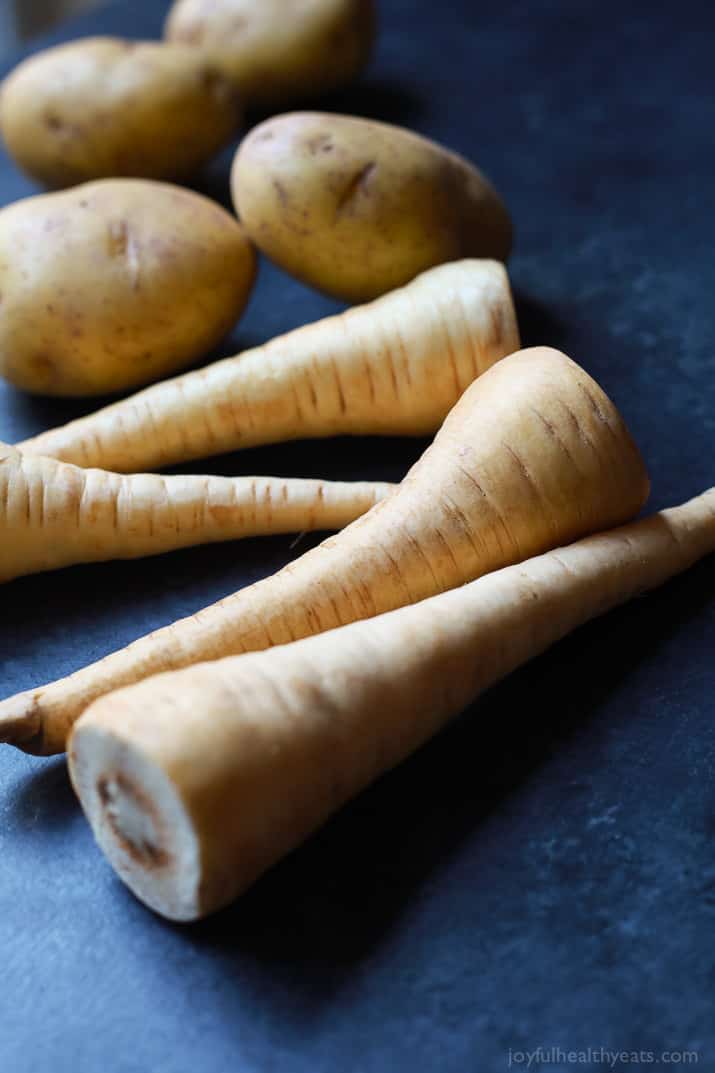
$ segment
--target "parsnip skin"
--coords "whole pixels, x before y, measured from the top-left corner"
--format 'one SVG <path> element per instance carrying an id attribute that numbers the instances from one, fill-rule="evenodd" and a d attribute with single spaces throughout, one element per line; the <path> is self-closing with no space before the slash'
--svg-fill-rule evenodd
<path id="1" fill-rule="evenodd" d="M 259 477 L 158 476 L 153 474 L 119 475 L 101 470 L 86 470 L 50 459 L 28 455 L 0 443 L 0 583 L 28 574 L 80 563 L 142 557 L 189 546 L 253 536 L 344 527 L 393 490 L 393 485 Z"/>
<path id="2" fill-rule="evenodd" d="M 520 348 L 518 329 L 507 273 L 497 262 L 472 260 L 442 266 L 422 275 L 410 285 L 371 304 L 295 330 L 262 346 L 155 386 L 83 418 L 18 444 L 23 451 L 42 454 L 84 466 L 95 466 L 119 472 L 143 471 L 251 446 L 303 438 L 353 434 L 420 435 L 434 433 L 468 385 L 500 359 Z"/>
<path id="3" fill-rule="evenodd" d="M 71 777 L 99 844 L 123 880 L 150 907 L 172 920 L 191 921 L 221 908 L 306 837 L 348 799 L 407 756 L 483 690 L 584 622 L 663 582 L 715 550 L 715 488 L 683 506 L 498 571 L 455 590 L 381 616 L 269 651 L 235 657 L 155 677 L 101 699 L 78 721 L 69 744 Z"/>
<path id="4" fill-rule="evenodd" d="M 353 524 L 271 576 L 64 679 L 0 702 L 0 739 L 41 754 L 62 751 L 71 725 L 91 702 L 107 692 L 162 671 L 284 643 L 415 602 L 509 564 L 632 518 L 647 499 L 648 481 L 643 463 L 618 412 L 595 382 L 568 357 L 548 348 L 533 348 L 500 361 L 470 387 L 448 417 L 434 441 L 394 493 Z"/>

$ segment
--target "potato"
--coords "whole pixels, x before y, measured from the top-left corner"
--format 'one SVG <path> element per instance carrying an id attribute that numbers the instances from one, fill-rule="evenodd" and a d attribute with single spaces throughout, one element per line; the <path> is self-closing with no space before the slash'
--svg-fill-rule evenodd
<path id="1" fill-rule="evenodd" d="M 41 195 L 19 201 L 0 211 L 0 373 L 22 390 L 53 395 L 91 395 L 135 387 L 182 368 L 216 345 L 233 325 L 247 301 L 255 275 L 255 254 L 239 223 L 219 205 L 185 189 L 145 180 L 117 179 L 84 185 L 65 192 Z"/>
<path id="2" fill-rule="evenodd" d="M 62 187 L 102 177 L 127 176 L 163 179 L 187 177 L 232 139 L 240 124 L 239 95 L 232 81 L 198 50 L 180 45 L 129 42 L 114 38 L 88 38 L 43 51 L 20 64 L 4 81 L 0 98 L 0 123 L 7 150 L 28 174 L 49 187 Z"/>
<path id="3" fill-rule="evenodd" d="M 369 59 L 375 36 L 374 0 L 176 0 L 167 20 L 165 34 L 168 40 L 201 46 L 229 72 L 248 103 L 260 107 L 291 103 L 324 93 L 350 83 Z"/>
<path id="4" fill-rule="evenodd" d="M 406 130 L 378 122 L 345 116 L 304 112 L 275 117 L 254 128 L 239 147 L 232 173 L 233 202 L 248 234 L 268 257 L 294 276 L 328 294 L 350 301 L 366 301 L 405 283 L 424 270 L 439 263 L 467 257 L 507 259 L 511 242 L 511 223 L 503 203 L 483 175 L 466 160 L 435 143 Z"/>

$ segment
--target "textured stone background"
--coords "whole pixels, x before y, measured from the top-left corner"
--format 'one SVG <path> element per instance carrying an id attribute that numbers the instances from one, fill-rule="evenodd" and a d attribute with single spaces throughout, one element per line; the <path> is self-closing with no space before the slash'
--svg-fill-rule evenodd
<path id="1" fill-rule="evenodd" d="M 435 742 L 363 796 L 231 908 L 203 925 L 180 929 L 160 922 L 132 899 L 101 859 L 73 800 L 62 760 L 38 762 L 6 750 L 0 754 L 0 1070 L 4 1073 L 396 1073 L 495 1073 L 507 1069 L 509 1049 L 698 1050 L 700 1070 L 715 1070 L 715 887 L 714 690 L 715 560 L 659 592 L 591 625 L 496 689 Z M 585 365 L 618 401 L 650 463 L 654 507 L 681 500 L 714 482 L 715 106 L 712 47 L 715 18 L 710 5 L 497 0 L 436 5 L 425 0 L 382 0 L 384 35 L 363 86 L 329 105 L 410 125 L 468 154 L 491 175 L 513 210 L 519 239 L 511 267 L 526 342 L 555 343 Z M 149 563 L 81 568 L 7 585 L 0 592 L 0 692 L 5 695 L 55 677 L 276 568 L 303 549 L 281 538 L 171 555 Z M 344 441 L 251 451 L 215 461 L 214 471 L 398 477 L 422 447 L 412 441 Z M 227 349 L 258 341 L 338 307 L 265 266 L 250 310 Z M 24 398 L 0 387 L 0 437 L 12 441 L 82 411 L 82 406 Z M 56 32 L 158 34 L 166 3 L 132 0 Z M 0 197 L 5 203 L 33 191 L 8 161 L 0 156 Z M 228 153 L 203 179 L 203 188 L 226 199 Z M 556 1061 L 540 1069 L 602 1069 Z"/>

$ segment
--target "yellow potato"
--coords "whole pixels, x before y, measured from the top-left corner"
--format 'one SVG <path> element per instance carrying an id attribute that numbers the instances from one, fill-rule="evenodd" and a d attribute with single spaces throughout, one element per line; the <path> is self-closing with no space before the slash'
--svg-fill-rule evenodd
<path id="1" fill-rule="evenodd" d="M 200 46 L 230 73 L 247 102 L 255 106 L 267 106 L 304 99 L 349 84 L 368 61 L 375 38 L 375 13 L 373 0 L 176 0 L 167 19 L 165 34 L 168 40 Z"/>
<path id="2" fill-rule="evenodd" d="M 237 221 L 219 205 L 186 189 L 144 180 L 117 179 L 83 185 L 69 191 L 33 197 L 14 203 L 0 212 L 0 374 L 23 390 L 54 395 L 89 395 L 112 392 L 141 385 L 175 371 L 198 358 L 223 338 L 244 308 L 255 276 L 255 253 Z"/>
<path id="3" fill-rule="evenodd" d="M 232 181 L 234 204 L 247 233 L 266 255 L 291 274 L 322 291 L 349 301 L 365 301 L 404 284 L 421 272 L 440 263 L 470 257 L 506 260 L 511 246 L 511 223 L 505 206 L 483 175 L 463 158 L 407 130 L 374 121 L 340 115 L 303 112 L 274 117 L 254 129 L 241 144 L 234 163 Z"/>
<path id="4" fill-rule="evenodd" d="M 230 78 L 198 50 L 180 45 L 130 42 L 114 38 L 88 38 L 43 51 L 20 64 L 4 81 L 0 101 L 0 123 L 7 150 L 30 176 L 51 187 L 62 187 L 101 177 L 128 176 L 163 179 L 187 177 L 232 139 L 240 124 L 239 94 Z"/>

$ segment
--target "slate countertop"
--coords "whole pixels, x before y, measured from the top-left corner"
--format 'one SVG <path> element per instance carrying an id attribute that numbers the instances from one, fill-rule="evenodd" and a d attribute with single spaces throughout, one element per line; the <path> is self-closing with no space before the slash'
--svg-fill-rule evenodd
<path id="1" fill-rule="evenodd" d="M 492 691 L 442 736 L 360 798 L 232 907 L 195 927 L 172 927 L 145 911 L 117 881 L 93 844 L 60 760 L 40 761 L 0 750 L 0 1072 L 7 1073 L 488 1073 L 527 1067 L 525 1052 L 533 1052 L 531 1070 L 633 1069 L 633 1061 L 607 1059 L 605 1051 L 651 1052 L 650 1068 L 683 1068 L 671 1052 L 696 1052 L 699 1070 L 715 1070 L 715 724 L 713 719 L 715 559 L 660 591 L 587 627 Z M 715 483 L 715 266 L 715 16 L 711 5 L 495 0 L 436 5 L 425 0 L 382 0 L 383 37 L 362 85 L 325 105 L 409 125 L 470 156 L 489 174 L 513 211 L 518 240 L 511 267 L 525 343 L 550 343 L 567 351 L 598 379 L 623 411 L 653 474 L 653 508 L 678 502 Z M 283 537 L 176 554 L 148 562 L 78 568 L 1 587 L 0 696 L 50 680 L 277 568 L 304 548 Z M 344 440 L 256 450 L 210 462 L 213 471 L 398 479 L 423 446 L 413 440 Z M 262 340 L 340 308 L 264 264 L 251 308 L 224 352 Z M 157 36 L 167 3 L 131 0 L 67 24 L 46 41 L 93 33 Z M 0 439 L 13 442 L 91 407 L 28 398 L 0 386 Z M 3 154 L 0 158 L 0 201 L 5 204 L 35 191 Z M 202 179 L 202 189 L 226 200 L 228 153 Z"/>

